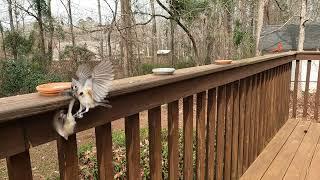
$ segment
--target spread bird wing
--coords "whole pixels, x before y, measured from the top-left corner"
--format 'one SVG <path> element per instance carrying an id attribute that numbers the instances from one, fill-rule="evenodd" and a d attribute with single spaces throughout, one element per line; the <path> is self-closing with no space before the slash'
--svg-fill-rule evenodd
<path id="1" fill-rule="evenodd" d="M 90 66 L 86 64 L 83 64 L 79 65 L 79 66 L 76 72 L 76 76 L 78 77 L 79 81 L 83 81 L 83 82 L 91 77 L 92 73 L 92 71 L 90 67 L 88 67 Z"/>
<path id="2" fill-rule="evenodd" d="M 112 63 L 109 61 L 102 61 L 93 69 L 92 76 L 92 85 L 93 97 L 96 102 L 100 102 L 104 100 L 104 99 L 108 94 L 110 90 L 112 85 L 112 81 L 114 77 L 113 72 Z"/>

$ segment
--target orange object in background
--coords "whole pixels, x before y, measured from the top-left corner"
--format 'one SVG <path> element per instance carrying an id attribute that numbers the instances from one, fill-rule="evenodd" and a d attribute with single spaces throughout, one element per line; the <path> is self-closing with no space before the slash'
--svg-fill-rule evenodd
<path id="1" fill-rule="evenodd" d="M 63 91 L 71 88 L 71 82 L 57 82 L 53 83 L 49 83 L 40 85 L 36 87 L 36 88 L 40 95 L 47 96 L 55 96 L 59 95 L 59 93 L 63 92 Z"/>
<path id="2" fill-rule="evenodd" d="M 220 65 L 231 64 L 233 60 L 215 60 L 215 62 L 214 63 L 218 65 Z"/>
<path id="3" fill-rule="evenodd" d="M 276 49 L 275 49 L 271 52 L 282 52 L 283 50 L 283 46 L 281 42 L 279 42 Z"/>

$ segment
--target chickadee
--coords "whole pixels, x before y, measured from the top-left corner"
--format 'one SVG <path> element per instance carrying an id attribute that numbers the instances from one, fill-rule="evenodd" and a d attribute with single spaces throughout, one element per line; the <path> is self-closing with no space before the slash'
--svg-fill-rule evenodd
<path id="1" fill-rule="evenodd" d="M 82 118 L 83 114 L 88 112 L 90 108 L 93 108 L 97 106 L 102 106 L 106 107 L 111 108 L 111 105 L 108 105 L 109 101 L 105 99 L 109 92 L 111 88 L 113 79 L 113 72 L 112 65 L 110 61 L 102 61 L 91 70 L 89 66 L 84 64 L 79 66 L 76 75 L 78 78 L 78 80 L 72 78 L 71 90 L 74 97 L 78 99 L 80 103 L 80 107 L 78 111 L 73 117 Z"/>
<path id="2" fill-rule="evenodd" d="M 53 124 L 58 134 L 68 140 L 68 136 L 74 133 L 74 130 L 76 123 L 75 119 L 72 114 L 72 109 L 74 105 L 76 99 L 72 98 L 69 104 L 68 111 L 66 115 L 64 112 L 64 110 L 61 110 L 55 114 Z"/>

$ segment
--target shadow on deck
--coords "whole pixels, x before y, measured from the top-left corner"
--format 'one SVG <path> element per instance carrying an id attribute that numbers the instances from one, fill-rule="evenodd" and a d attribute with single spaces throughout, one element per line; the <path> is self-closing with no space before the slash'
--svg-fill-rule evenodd
<path id="1" fill-rule="evenodd" d="M 308 121 L 293 119 L 289 119 L 286 123 L 279 131 L 253 163 L 242 177 L 241 180 L 255 180 L 260 179 L 267 180 L 271 179 L 273 180 L 282 179 L 291 180 L 300 179 L 317 180 L 320 176 L 319 165 L 320 167 L 320 144 L 319 140 L 320 134 L 320 124 Z"/>

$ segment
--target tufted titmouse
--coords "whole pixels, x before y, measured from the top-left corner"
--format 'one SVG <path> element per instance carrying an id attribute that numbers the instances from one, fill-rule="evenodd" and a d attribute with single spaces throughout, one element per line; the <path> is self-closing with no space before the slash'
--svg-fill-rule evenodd
<path id="1" fill-rule="evenodd" d="M 84 113 L 88 112 L 90 108 L 93 108 L 97 106 L 102 106 L 106 107 L 111 108 L 111 105 L 108 105 L 109 101 L 105 99 L 111 89 L 113 77 L 113 72 L 112 65 L 110 61 L 102 61 L 91 70 L 89 66 L 84 64 L 79 66 L 76 75 L 78 78 L 78 80 L 72 78 L 71 90 L 74 97 L 78 99 L 80 103 L 80 107 L 78 111 L 73 117 L 82 118 Z"/>
<path id="2" fill-rule="evenodd" d="M 74 105 L 75 101 L 74 97 L 70 102 L 69 105 L 67 114 L 64 113 L 64 110 L 61 110 L 56 113 L 54 117 L 53 123 L 55 130 L 56 128 L 57 133 L 63 137 L 67 140 L 68 140 L 68 136 L 74 133 L 74 128 L 76 124 L 75 118 L 73 117 L 72 113 L 72 109 Z"/>

